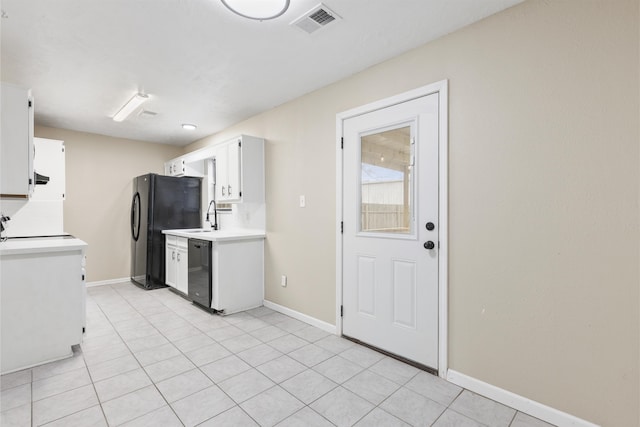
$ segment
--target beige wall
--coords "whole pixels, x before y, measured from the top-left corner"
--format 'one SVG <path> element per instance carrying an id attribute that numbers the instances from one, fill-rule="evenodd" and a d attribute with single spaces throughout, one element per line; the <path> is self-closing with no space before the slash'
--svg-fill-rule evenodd
<path id="1" fill-rule="evenodd" d="M 39 137 L 63 140 L 65 144 L 66 160 L 66 199 L 64 203 L 64 230 L 88 243 L 87 260 L 87 281 L 98 281 L 130 277 L 130 206 L 132 194 L 132 178 L 149 172 L 164 173 L 164 161 L 180 155 L 182 149 L 178 147 L 110 137 L 87 133 L 38 126 L 35 130 L 35 136 Z"/>
<path id="2" fill-rule="evenodd" d="M 529 1 L 527 2 L 325 88 L 250 119 L 187 147 L 187 151 L 243 133 L 266 137 L 267 203 L 266 299 L 333 324 L 335 308 L 335 117 L 338 112 L 443 79 L 450 82 L 450 345 L 450 368 L 593 422 L 608 426 L 639 426 L 639 312 L 639 83 L 638 2 L 634 0 L 594 1 Z M 300 194 L 307 196 L 307 208 L 296 207 Z M 288 287 L 279 287 L 280 274 L 289 275 Z"/>

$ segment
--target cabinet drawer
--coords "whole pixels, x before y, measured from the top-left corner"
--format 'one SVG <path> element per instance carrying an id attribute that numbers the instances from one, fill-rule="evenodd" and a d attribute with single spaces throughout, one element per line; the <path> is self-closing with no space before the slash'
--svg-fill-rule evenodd
<path id="1" fill-rule="evenodd" d="M 182 248 L 187 249 L 188 247 L 188 239 L 183 237 L 176 237 L 177 242 L 176 244 L 178 248 Z"/>
<path id="2" fill-rule="evenodd" d="M 169 235 L 165 235 L 166 237 L 166 244 L 176 246 L 177 244 L 177 239 L 179 239 L 175 236 Z"/>

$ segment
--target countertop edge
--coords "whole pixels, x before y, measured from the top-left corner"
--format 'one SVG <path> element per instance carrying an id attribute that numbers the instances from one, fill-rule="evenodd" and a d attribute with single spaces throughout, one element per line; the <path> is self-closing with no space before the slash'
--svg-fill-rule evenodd
<path id="1" fill-rule="evenodd" d="M 162 234 L 186 238 L 218 242 L 227 241 L 249 240 L 262 239 L 266 239 L 266 233 L 261 230 L 237 230 L 202 232 L 190 232 L 186 230 L 163 230 Z"/>
<path id="2" fill-rule="evenodd" d="M 35 254 L 53 252 L 67 252 L 80 250 L 84 251 L 88 247 L 87 243 L 79 239 L 68 239 L 70 240 L 53 242 L 47 241 L 32 242 L 24 241 L 16 242 L 8 241 L 0 243 L 0 256 L 27 254 Z"/>

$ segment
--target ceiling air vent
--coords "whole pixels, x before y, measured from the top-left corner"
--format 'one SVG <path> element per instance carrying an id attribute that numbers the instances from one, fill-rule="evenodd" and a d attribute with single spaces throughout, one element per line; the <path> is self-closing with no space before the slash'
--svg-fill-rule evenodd
<path id="1" fill-rule="evenodd" d="M 157 114 L 158 113 L 151 111 L 142 109 L 138 114 L 139 117 L 144 118 L 152 118 L 156 116 Z"/>
<path id="2" fill-rule="evenodd" d="M 320 4 L 315 7 L 292 22 L 290 25 L 294 26 L 310 34 L 337 20 L 341 19 L 339 15 L 332 11 L 324 4 Z"/>

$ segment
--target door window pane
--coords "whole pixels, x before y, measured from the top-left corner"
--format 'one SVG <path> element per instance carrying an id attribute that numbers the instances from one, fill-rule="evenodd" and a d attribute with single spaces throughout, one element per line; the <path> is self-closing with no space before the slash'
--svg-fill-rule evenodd
<path id="1" fill-rule="evenodd" d="M 381 132 L 361 136 L 361 185 L 360 200 L 361 217 L 360 232 L 377 232 L 401 234 L 408 234 L 412 232 L 412 180 L 412 151 L 411 126 L 407 126 Z"/>

